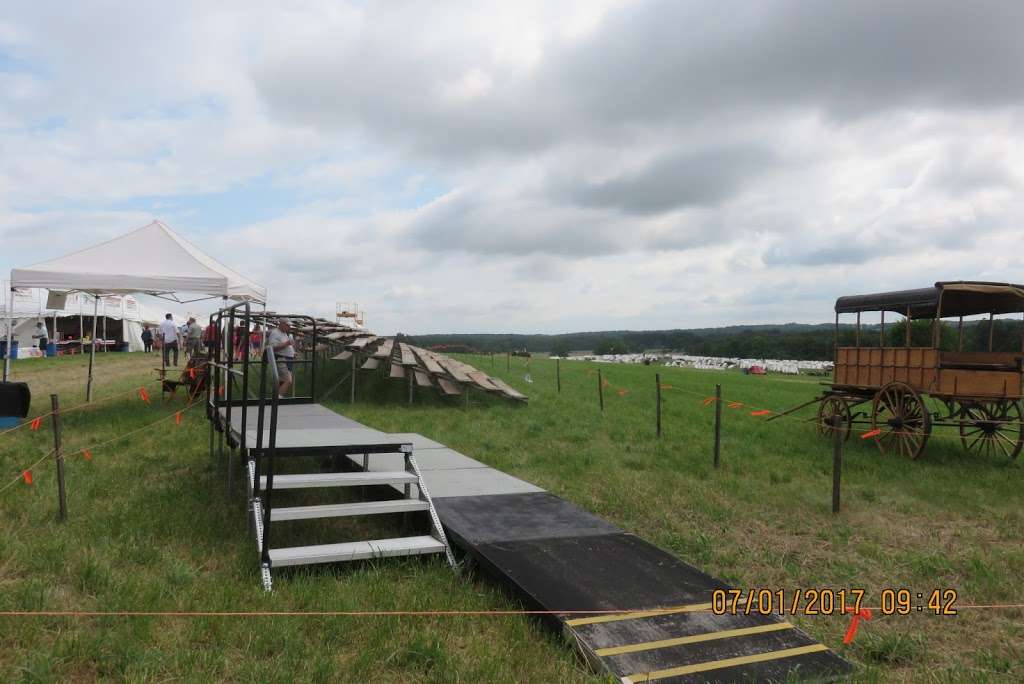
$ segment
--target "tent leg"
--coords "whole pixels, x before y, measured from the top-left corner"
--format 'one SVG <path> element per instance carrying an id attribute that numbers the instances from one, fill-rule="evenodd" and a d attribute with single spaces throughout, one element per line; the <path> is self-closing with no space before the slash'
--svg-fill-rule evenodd
<path id="1" fill-rule="evenodd" d="M 98 297 L 94 297 L 94 314 L 92 324 L 92 334 L 90 348 L 90 357 L 89 361 L 88 374 L 86 398 L 86 402 L 91 402 L 92 398 L 93 369 L 95 356 L 96 342 L 96 330 L 98 307 Z"/>
<path id="2" fill-rule="evenodd" d="M 13 322 L 13 288 L 9 288 L 8 296 L 7 317 L 6 347 L 3 370 L 3 381 L 7 382 L 10 372 L 10 365 L 12 344 Z"/>

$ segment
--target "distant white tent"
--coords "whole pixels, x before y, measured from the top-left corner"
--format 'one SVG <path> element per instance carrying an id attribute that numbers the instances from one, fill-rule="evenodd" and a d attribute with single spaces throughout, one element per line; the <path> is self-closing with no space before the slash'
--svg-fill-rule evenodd
<path id="1" fill-rule="evenodd" d="M 23 268 L 12 269 L 10 282 L 11 294 L 7 311 L 12 313 L 14 292 L 19 288 L 40 288 L 96 295 L 93 322 L 94 329 L 100 295 L 143 293 L 179 301 L 198 301 L 178 299 L 178 293 L 198 294 L 200 299 L 216 297 L 260 303 L 266 303 L 266 289 L 213 259 L 159 221 L 154 222 L 122 236 L 50 261 Z M 96 345 L 91 345 L 87 395 L 87 400 L 91 400 L 92 372 Z M 5 356 L 3 379 L 8 379 L 11 354 Z M 9 317 L 7 331 L 7 349 L 11 348 L 12 322 Z M 95 328 L 91 338 L 96 339 Z"/>

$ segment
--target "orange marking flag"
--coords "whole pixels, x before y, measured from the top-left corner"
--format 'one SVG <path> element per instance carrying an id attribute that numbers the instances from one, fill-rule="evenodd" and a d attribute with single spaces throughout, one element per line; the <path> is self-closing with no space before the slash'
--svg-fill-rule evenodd
<path id="1" fill-rule="evenodd" d="M 175 413 L 175 421 L 176 425 L 180 426 L 182 421 L 182 413 L 183 412 L 179 411 Z"/>
<path id="2" fill-rule="evenodd" d="M 707 406 L 711 404 L 716 401 L 715 397 L 711 396 L 706 398 L 702 401 L 702 406 Z"/>
<path id="3" fill-rule="evenodd" d="M 139 387 L 139 398 L 146 403 L 150 403 L 150 399 L 148 393 L 144 387 Z"/>
<path id="4" fill-rule="evenodd" d="M 751 416 L 761 416 L 768 415 L 772 413 L 770 410 L 757 410 L 750 413 Z"/>
<path id="5" fill-rule="evenodd" d="M 83 456 L 85 460 L 87 460 L 91 461 L 92 459 L 92 455 L 91 450 L 87 449 L 83 449 Z"/>
<path id="6" fill-rule="evenodd" d="M 622 388 L 621 388 L 617 390 L 618 396 L 622 397 L 627 395 L 629 392 L 629 390 Z"/>
<path id="7" fill-rule="evenodd" d="M 23 470 L 21 474 L 22 478 L 27 485 L 33 485 L 33 478 L 31 470 Z"/>
<path id="8" fill-rule="evenodd" d="M 189 375 L 190 379 L 194 380 L 196 377 L 196 371 L 194 367 L 190 368 L 189 369 Z"/>
<path id="9" fill-rule="evenodd" d="M 882 432 L 881 429 L 876 429 L 867 432 L 861 435 L 861 439 L 867 439 L 878 436 Z"/>
<path id="10" fill-rule="evenodd" d="M 39 430 L 41 426 L 42 417 L 40 416 L 33 419 L 30 423 L 30 430 L 35 431 Z"/>
<path id="11" fill-rule="evenodd" d="M 733 409 L 740 408 L 743 406 L 743 402 L 732 402 L 728 404 L 728 407 Z"/>
<path id="12" fill-rule="evenodd" d="M 872 618 L 872 613 L 870 609 L 864 608 L 857 612 L 852 606 L 846 610 L 853 614 L 849 625 L 843 639 L 843 644 L 847 645 L 852 642 L 857 633 L 860 620 L 870 621 Z"/>

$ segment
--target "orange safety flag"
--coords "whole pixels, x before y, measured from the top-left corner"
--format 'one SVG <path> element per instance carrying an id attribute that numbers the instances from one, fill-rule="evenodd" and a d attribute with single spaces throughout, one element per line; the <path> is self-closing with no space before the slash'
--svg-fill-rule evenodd
<path id="1" fill-rule="evenodd" d="M 175 413 L 175 421 L 176 425 L 180 425 L 182 421 L 182 413 L 183 412 L 179 411 Z"/>
<path id="2" fill-rule="evenodd" d="M 31 470 L 23 470 L 21 474 L 22 478 L 27 485 L 33 485 L 33 478 Z"/>
<path id="3" fill-rule="evenodd" d="M 217 390 L 217 394 L 220 396 L 224 396 L 224 388 L 223 386 L 219 386 Z"/>
<path id="4" fill-rule="evenodd" d="M 702 406 L 707 406 L 715 402 L 716 398 L 712 396 L 705 398 L 702 402 Z"/>
<path id="5" fill-rule="evenodd" d="M 728 404 L 728 407 L 733 409 L 740 408 L 743 406 L 743 402 L 732 402 Z"/>
<path id="6" fill-rule="evenodd" d="M 196 377 L 196 371 L 194 367 L 188 369 L 190 379 L 194 380 Z"/>
<path id="7" fill-rule="evenodd" d="M 767 415 L 773 413 L 769 410 L 757 410 L 750 413 L 751 416 L 762 416 Z"/>
<path id="8" fill-rule="evenodd" d="M 861 439 L 867 439 L 878 436 L 882 432 L 881 429 L 875 429 L 865 433 L 861 435 Z"/>
<path id="9" fill-rule="evenodd" d="M 91 461 L 92 459 L 92 455 L 91 450 L 87 449 L 83 449 L 82 451 L 84 459 L 87 460 Z"/>
<path id="10" fill-rule="evenodd" d="M 617 390 L 618 395 L 621 397 L 626 396 L 629 392 L 629 390 L 622 388 L 621 388 Z"/>
<path id="11" fill-rule="evenodd" d="M 150 399 L 145 387 L 139 387 L 139 398 L 146 403 L 150 403 Z"/>
<path id="12" fill-rule="evenodd" d="M 41 426 L 42 417 L 40 416 L 33 419 L 30 423 L 30 430 L 35 431 L 39 430 Z"/>
<path id="13" fill-rule="evenodd" d="M 868 608 L 864 608 L 858 611 L 851 607 L 846 610 L 853 614 L 849 625 L 843 639 L 843 644 L 847 645 L 852 642 L 857 633 L 860 620 L 870 621 L 872 618 L 872 611 Z"/>

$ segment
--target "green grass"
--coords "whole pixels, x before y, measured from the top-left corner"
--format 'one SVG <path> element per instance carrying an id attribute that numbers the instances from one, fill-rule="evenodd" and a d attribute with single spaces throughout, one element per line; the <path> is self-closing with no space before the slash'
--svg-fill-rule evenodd
<path id="1" fill-rule="evenodd" d="M 800 417 L 769 422 L 748 415 L 754 407 L 778 409 L 804 401 L 819 391 L 817 378 L 744 376 L 738 373 L 563 362 L 561 394 L 555 392 L 554 361 L 531 360 L 532 385 L 523 382 L 526 361 L 469 357 L 464 359 L 505 379 L 532 397 L 525 407 L 474 394 L 470 405 L 418 393 L 414 405 L 406 406 L 404 386 L 360 373 L 357 404 L 348 405 L 346 384 L 334 390 L 327 404 L 370 426 L 389 431 L 417 432 L 558 494 L 739 587 L 864 587 L 874 607 L 883 587 L 908 587 L 917 592 L 950 586 L 960 590 L 960 604 L 1021 603 L 1024 562 L 1021 464 L 967 455 L 953 434 L 938 430 L 920 462 L 880 454 L 872 443 L 852 438 L 845 449 L 842 515 L 831 515 L 831 447 Z M 54 469 L 49 458 L 36 472 L 34 486 L 19 483 L 0 494 L 0 609 L 171 610 L 493 610 L 519 607 L 492 584 L 469 573 L 456 577 L 437 559 L 308 568 L 275 574 L 275 594 L 262 594 L 241 496 L 226 497 L 224 468 L 209 459 L 207 425 L 197 407 L 176 428 L 172 419 L 97 450 L 87 462 L 73 450 L 149 424 L 182 405 L 145 405 L 127 393 L 152 377 L 153 356 L 112 354 L 100 357 L 98 398 L 122 397 L 64 417 L 70 521 L 57 523 Z M 601 681 L 587 672 L 562 640 L 525 617 L 0 618 L 0 673 L 5 681 L 125 680 L 396 681 Z M 881 617 L 864 624 L 852 647 L 840 647 L 847 617 L 796 617 L 800 626 L 860 665 L 856 679 L 867 681 L 1010 681 L 1024 678 L 1024 611 L 963 608 L 957 617 Z M 63 406 L 79 404 L 85 377 L 81 358 L 20 361 L 14 371 L 34 389 L 33 415 L 43 411 L 51 391 L 59 391 Z M 0 487 L 51 449 L 48 421 L 40 432 L 0 435 Z M 724 409 L 722 468 L 713 469 L 711 450 L 713 407 L 701 406 L 718 381 L 727 399 L 746 403 L 743 409 Z M 662 440 L 654 435 L 654 372 L 666 383 Z M 341 525 L 307 535 L 375 533 L 373 528 Z M 597 368 L 608 381 L 603 416 L 597 407 Z"/>

